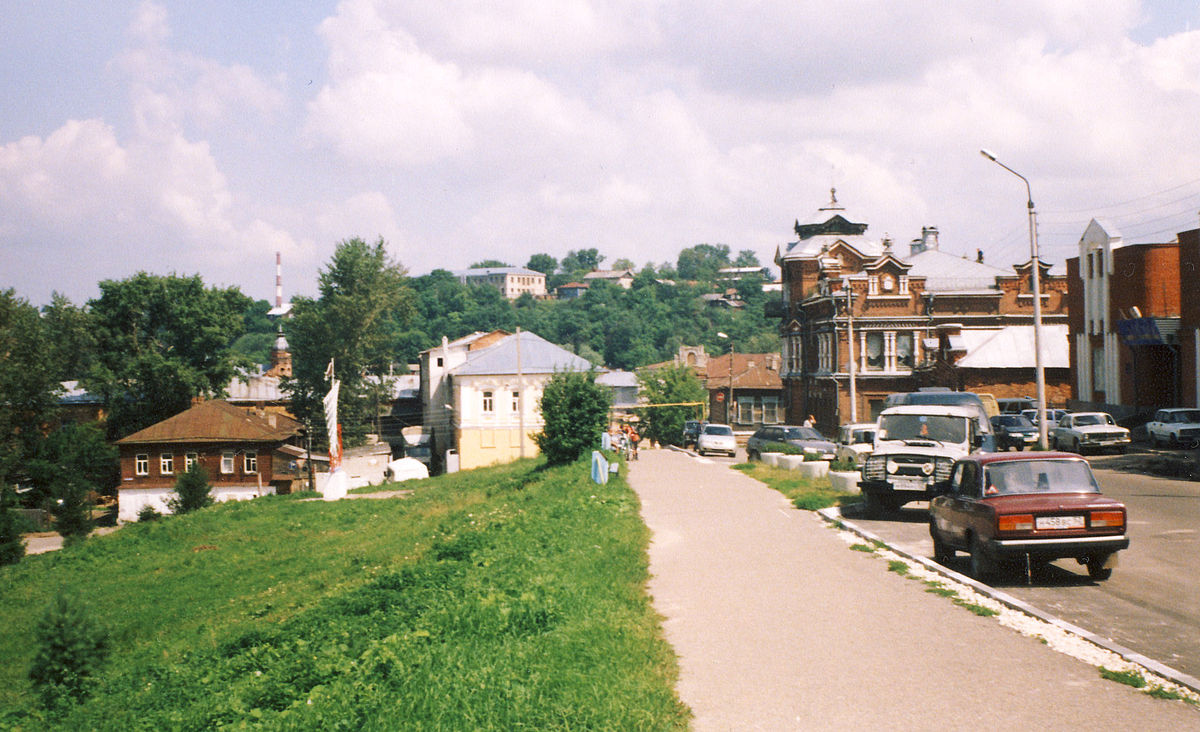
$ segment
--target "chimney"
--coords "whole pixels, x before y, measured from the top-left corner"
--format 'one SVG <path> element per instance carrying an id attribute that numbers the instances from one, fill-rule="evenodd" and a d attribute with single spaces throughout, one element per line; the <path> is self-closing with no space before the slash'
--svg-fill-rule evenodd
<path id="1" fill-rule="evenodd" d="M 922 227 L 922 237 L 924 250 L 934 249 L 935 250 L 939 248 L 938 237 L 938 230 L 935 226 Z"/>
<path id="2" fill-rule="evenodd" d="M 984 263 L 984 255 L 981 249 L 977 249 L 977 255 L 976 262 L 980 263 Z"/>

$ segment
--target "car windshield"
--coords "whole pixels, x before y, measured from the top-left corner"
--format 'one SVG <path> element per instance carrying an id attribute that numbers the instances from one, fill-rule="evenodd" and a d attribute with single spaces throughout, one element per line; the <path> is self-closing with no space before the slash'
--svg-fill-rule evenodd
<path id="1" fill-rule="evenodd" d="M 869 443 L 873 443 L 875 435 L 875 431 L 872 429 L 865 429 L 863 430 L 854 430 L 851 439 L 850 444 Z"/>
<path id="2" fill-rule="evenodd" d="M 1008 427 L 1020 427 L 1029 428 L 1033 427 L 1032 422 L 1024 416 L 1018 415 L 1003 415 L 995 418 L 996 423 Z"/>
<path id="3" fill-rule="evenodd" d="M 1073 493 L 1098 493 L 1099 489 L 1087 463 L 1080 460 L 1023 460 L 1019 461 L 993 463 L 985 466 L 984 476 L 987 495 L 1004 494 L 1020 494 L 1046 492 Z"/>
<path id="4" fill-rule="evenodd" d="M 1075 416 L 1073 423 L 1078 426 L 1102 425 L 1107 424 L 1113 424 L 1112 418 L 1106 414 L 1084 414 Z"/>
<path id="5" fill-rule="evenodd" d="M 946 442 L 960 443 L 966 440 L 967 420 L 962 417 L 904 414 L 881 415 L 877 434 L 883 440 L 931 439 Z"/>
<path id="6" fill-rule="evenodd" d="M 791 427 L 784 430 L 784 439 L 791 440 L 817 440 L 824 441 L 825 439 L 822 435 L 813 428 L 809 427 Z"/>
<path id="7" fill-rule="evenodd" d="M 1195 423 L 1200 422 L 1200 410 L 1189 410 L 1174 413 L 1166 420 L 1167 422 L 1182 423 Z"/>
<path id="8" fill-rule="evenodd" d="M 707 435 L 724 435 L 728 436 L 733 434 L 731 427 L 724 425 L 708 425 L 704 427 L 703 433 Z"/>

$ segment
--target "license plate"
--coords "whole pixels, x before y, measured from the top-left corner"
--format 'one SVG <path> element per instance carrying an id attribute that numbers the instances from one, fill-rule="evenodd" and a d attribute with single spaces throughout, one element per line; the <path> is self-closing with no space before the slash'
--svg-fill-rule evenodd
<path id="1" fill-rule="evenodd" d="M 893 489 L 900 491 L 924 491 L 926 488 L 926 483 L 924 479 L 907 477 L 895 477 L 893 480 Z"/>
<path id="2" fill-rule="evenodd" d="M 1083 528 L 1085 524 L 1083 515 L 1073 515 L 1071 516 L 1059 516 L 1037 517 L 1035 523 L 1036 529 L 1064 529 Z"/>

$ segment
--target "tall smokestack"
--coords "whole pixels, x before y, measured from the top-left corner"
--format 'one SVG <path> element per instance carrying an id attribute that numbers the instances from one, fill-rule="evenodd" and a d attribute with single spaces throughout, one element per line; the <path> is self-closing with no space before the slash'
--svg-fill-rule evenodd
<path id="1" fill-rule="evenodd" d="M 283 304 L 282 287 L 281 260 L 281 252 L 277 251 L 276 254 L 276 290 L 275 304 L 276 308 L 281 308 Z"/>

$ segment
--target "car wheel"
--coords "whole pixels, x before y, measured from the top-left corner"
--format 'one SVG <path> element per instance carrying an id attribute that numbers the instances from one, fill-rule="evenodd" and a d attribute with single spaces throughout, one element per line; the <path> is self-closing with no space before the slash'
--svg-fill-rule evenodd
<path id="1" fill-rule="evenodd" d="M 997 568 L 995 561 L 989 558 L 986 554 L 982 544 L 976 535 L 972 535 L 970 542 L 970 567 L 972 576 L 981 581 L 985 581 L 992 577 L 996 572 Z"/>
<path id="2" fill-rule="evenodd" d="M 1104 581 L 1110 578 L 1113 570 L 1109 567 L 1104 566 L 1108 559 L 1107 556 L 1089 558 L 1086 566 L 1089 577 L 1094 581 Z"/>
<path id="3" fill-rule="evenodd" d="M 1072 451 L 1078 454 L 1082 455 L 1083 453 L 1080 443 L 1079 439 L 1075 438 L 1072 442 Z"/>
<path id="4" fill-rule="evenodd" d="M 930 523 L 930 533 L 933 544 L 933 555 L 934 560 L 941 564 L 946 565 L 954 559 L 955 555 L 955 551 L 942 540 L 936 529 L 935 525 L 932 520 Z"/>

